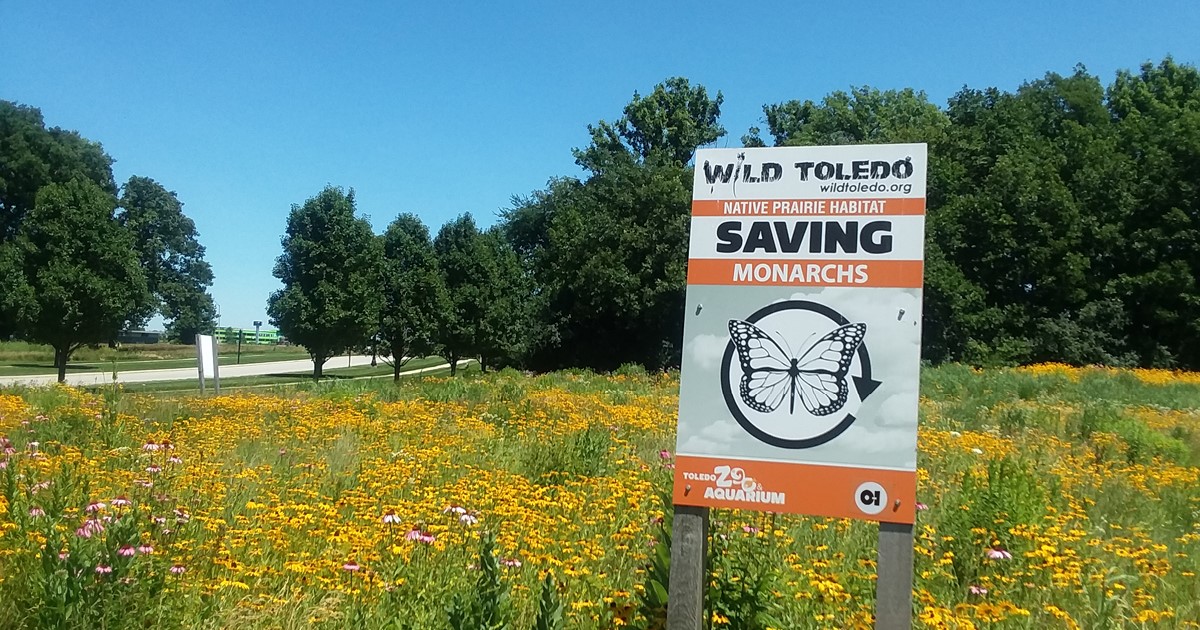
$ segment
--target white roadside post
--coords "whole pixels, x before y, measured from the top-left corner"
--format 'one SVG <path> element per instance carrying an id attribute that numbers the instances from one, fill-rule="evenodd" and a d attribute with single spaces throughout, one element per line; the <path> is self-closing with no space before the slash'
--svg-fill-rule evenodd
<path id="1" fill-rule="evenodd" d="M 219 374 L 217 363 L 218 353 L 218 346 L 215 336 L 207 335 L 196 335 L 196 342 L 200 391 L 202 396 L 205 392 L 206 379 L 212 379 L 215 394 L 220 395 Z"/>
<path id="2" fill-rule="evenodd" d="M 916 517 L 916 469 L 927 156 L 926 144 L 698 149 L 694 179 L 673 497 L 674 511 L 668 615 L 669 630 L 699 630 L 704 624 L 705 561 L 710 507 L 783 512 L 879 521 L 876 628 L 888 630 L 912 627 L 913 524 Z"/>

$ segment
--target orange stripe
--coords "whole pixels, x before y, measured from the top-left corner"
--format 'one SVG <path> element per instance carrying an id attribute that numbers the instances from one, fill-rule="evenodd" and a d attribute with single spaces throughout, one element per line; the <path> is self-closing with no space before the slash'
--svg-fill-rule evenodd
<path id="1" fill-rule="evenodd" d="M 676 458 L 673 495 L 674 504 L 719 508 L 736 508 L 762 511 L 794 513 L 910 524 L 914 522 L 916 478 L 915 472 L 850 467 L 689 456 L 681 455 Z M 875 482 L 886 492 L 886 502 L 881 495 L 882 511 L 874 515 L 863 511 L 856 500 L 864 482 Z M 749 482 L 731 482 L 735 475 L 721 475 L 716 469 L 721 466 L 741 469 Z M 767 502 L 741 499 L 743 497 L 768 498 Z M 738 489 L 753 488 L 752 493 L 737 494 Z M 782 503 L 770 502 L 771 498 L 782 499 Z M 719 488 L 718 480 L 723 477 L 721 483 L 728 488 Z"/>
<path id="2" fill-rule="evenodd" d="M 885 215 L 925 215 L 926 198 L 894 198 L 876 199 L 807 199 L 733 200 L 693 200 L 692 205 L 692 216 L 805 216 Z"/>
<path id="3" fill-rule="evenodd" d="M 833 286 L 911 288 L 923 288 L 923 262 L 910 260 L 809 260 L 689 259 L 687 285 L 786 286 Z"/>

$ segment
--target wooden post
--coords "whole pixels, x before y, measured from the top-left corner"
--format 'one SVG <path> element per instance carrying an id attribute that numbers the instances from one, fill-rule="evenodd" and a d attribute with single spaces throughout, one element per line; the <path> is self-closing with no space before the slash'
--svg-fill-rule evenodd
<path id="1" fill-rule="evenodd" d="M 203 396 L 205 392 L 205 382 L 203 362 L 201 348 L 202 340 L 201 335 L 197 335 L 195 341 L 197 353 L 197 360 L 200 394 Z"/>
<path id="2" fill-rule="evenodd" d="M 215 395 L 220 395 L 219 372 L 219 366 L 218 343 L 217 337 L 215 335 L 210 338 L 212 346 L 213 375 L 214 389 Z"/>
<path id="3" fill-rule="evenodd" d="M 913 538 L 913 525 L 881 522 L 878 544 L 877 580 L 876 630 L 908 630 L 912 625 Z"/>
<path id="4" fill-rule="evenodd" d="M 709 508 L 703 507 L 675 505 L 673 518 L 667 630 L 701 630 L 705 627 L 704 612 L 704 596 L 707 584 L 706 558 L 709 523 Z"/>

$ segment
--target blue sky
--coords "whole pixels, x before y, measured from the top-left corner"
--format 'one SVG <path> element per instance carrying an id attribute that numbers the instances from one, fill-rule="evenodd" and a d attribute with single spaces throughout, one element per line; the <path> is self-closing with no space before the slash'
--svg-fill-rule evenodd
<path id="1" fill-rule="evenodd" d="M 513 196 L 541 188 L 553 176 L 577 174 L 570 150 L 587 142 L 587 124 L 618 117 L 635 90 L 645 93 L 668 76 L 684 76 L 726 96 L 721 120 L 729 133 L 717 146 L 735 146 L 748 127 L 760 123 L 762 105 L 793 99 L 819 99 L 831 91 L 856 86 L 922 89 L 939 105 L 963 86 L 1011 89 L 1048 71 L 1067 73 L 1079 62 L 1108 83 L 1116 72 L 1170 55 L 1185 63 L 1200 61 L 1200 7 L 1193 2 L 1033 2 L 721 3 L 617 2 L 424 3 L 390 2 L 171 2 L 3 0 L 0 11 L 0 98 L 40 107 L 49 125 L 77 130 L 113 155 L 118 182 L 134 174 L 153 177 L 177 193 L 197 225 L 217 279 L 211 291 L 222 309 L 221 325 L 244 326 L 265 317 L 266 298 L 280 284 L 270 275 L 288 211 L 330 183 L 356 189 L 359 208 L 380 232 L 399 212 L 415 212 L 435 231 L 446 221 L 466 211 L 489 226 Z"/>

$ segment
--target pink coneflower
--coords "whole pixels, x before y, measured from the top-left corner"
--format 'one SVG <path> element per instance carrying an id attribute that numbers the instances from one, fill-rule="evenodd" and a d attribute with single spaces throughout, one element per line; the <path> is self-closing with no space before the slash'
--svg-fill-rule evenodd
<path id="1" fill-rule="evenodd" d="M 104 531 L 104 526 L 98 521 L 93 519 L 89 519 L 80 527 L 76 531 L 76 535 L 83 538 L 90 538 L 94 535 Z"/>
<path id="2" fill-rule="evenodd" d="M 512 558 L 506 558 L 501 560 L 501 564 L 508 567 L 514 567 L 514 568 L 522 566 L 522 562 L 518 559 Z"/>
<path id="3" fill-rule="evenodd" d="M 190 520 L 190 516 L 185 512 L 179 509 L 175 509 L 174 512 L 176 516 L 176 521 L 179 523 L 186 523 Z"/>
<path id="4" fill-rule="evenodd" d="M 142 446 L 143 450 L 149 452 L 154 452 L 159 450 L 160 448 L 158 444 L 152 441 L 149 441 Z"/>
<path id="5" fill-rule="evenodd" d="M 40 446 L 40 442 L 36 441 L 27 442 L 27 446 L 30 453 L 37 454 L 39 446 Z"/>
<path id="6" fill-rule="evenodd" d="M 971 585 L 968 590 L 971 595 L 975 595 L 982 596 L 988 594 L 988 589 L 974 585 Z"/>
<path id="7" fill-rule="evenodd" d="M 392 510 L 388 510 L 382 517 L 382 522 L 385 524 L 399 524 L 401 521 L 400 517 Z"/>
<path id="8" fill-rule="evenodd" d="M 745 533 L 750 534 L 756 534 L 759 532 L 759 528 L 747 525 L 744 525 L 742 528 Z"/>
<path id="9" fill-rule="evenodd" d="M 40 517 L 45 515 L 44 510 L 38 506 L 34 505 L 35 506 L 31 506 L 28 513 L 31 518 L 35 518 Z"/>
<path id="10" fill-rule="evenodd" d="M 434 535 L 425 533 L 418 529 L 412 529 L 406 536 L 407 540 L 419 542 L 426 544 L 431 544 L 437 539 Z"/>
<path id="11" fill-rule="evenodd" d="M 668 450 L 660 450 L 658 454 L 660 458 L 665 460 L 667 459 L 671 459 L 672 455 Z"/>
<path id="12" fill-rule="evenodd" d="M 144 470 L 148 473 L 153 474 L 161 473 L 161 467 L 157 465 L 151 465 Z"/>
<path id="13" fill-rule="evenodd" d="M 915 507 L 917 511 L 924 511 L 929 509 L 927 505 L 923 503 L 919 502 L 917 502 Z"/>
<path id="14" fill-rule="evenodd" d="M 154 550 L 153 546 L 146 544 L 142 544 L 137 547 L 137 552 L 144 554 L 153 554 Z"/>
<path id="15" fill-rule="evenodd" d="M 107 507 L 105 503 L 101 502 L 91 502 L 85 507 L 85 512 L 90 513 L 97 512 Z"/>
<path id="16" fill-rule="evenodd" d="M 115 507 L 126 507 L 132 504 L 130 500 L 123 495 L 121 495 L 111 500 L 111 505 Z"/>
<path id="17" fill-rule="evenodd" d="M 169 439 L 164 439 L 161 443 L 161 448 L 165 450 L 174 450 L 174 446 Z"/>
<path id="18" fill-rule="evenodd" d="M 478 518 L 470 514 L 462 514 L 459 518 L 460 523 L 469 526 L 475 525 L 478 521 Z"/>
<path id="19" fill-rule="evenodd" d="M 172 464 L 178 465 L 183 463 L 183 460 L 177 456 L 170 456 L 167 461 Z"/>
<path id="20" fill-rule="evenodd" d="M 97 565 L 94 571 L 98 574 L 111 574 L 112 570 L 111 566 L 107 565 Z"/>
<path id="21" fill-rule="evenodd" d="M 10 455 L 15 454 L 16 451 L 11 441 L 5 436 L 0 436 L 0 447 L 5 455 Z"/>
<path id="22" fill-rule="evenodd" d="M 286 449 L 282 448 L 278 449 L 278 454 L 279 456 L 283 456 L 287 453 Z"/>
<path id="23" fill-rule="evenodd" d="M 58 558 L 61 560 L 66 560 L 69 556 L 69 552 L 63 551 L 58 554 Z"/>
<path id="24" fill-rule="evenodd" d="M 35 494 L 40 491 L 46 489 L 50 487 L 52 483 L 50 480 L 40 482 L 36 483 L 31 486 L 30 489 L 31 494 Z"/>
<path id="25" fill-rule="evenodd" d="M 359 571 L 361 568 L 359 564 L 352 560 L 343 564 L 342 569 L 346 571 L 353 572 Z"/>
<path id="26" fill-rule="evenodd" d="M 187 569 L 182 565 L 178 564 L 174 564 L 169 568 L 169 572 L 176 575 L 180 575 L 184 573 Z"/>
<path id="27" fill-rule="evenodd" d="M 669 463 L 663 463 L 663 467 L 666 469 L 672 470 L 676 468 L 676 467 L 675 463 L 671 462 L 667 462 Z"/>
<path id="28" fill-rule="evenodd" d="M 119 556 L 126 557 L 130 557 L 135 556 L 136 552 L 135 548 L 129 545 L 124 545 L 119 548 L 117 552 Z"/>
<path id="29" fill-rule="evenodd" d="M 144 488 L 153 488 L 153 482 L 149 480 L 139 479 L 135 479 L 133 482 L 134 484 Z"/>
<path id="30" fill-rule="evenodd" d="M 998 560 L 1008 560 L 1012 559 L 1012 554 L 1006 550 L 997 548 L 993 548 L 988 550 L 986 554 L 989 559 Z"/>
<path id="31" fill-rule="evenodd" d="M 446 514 L 453 513 L 457 515 L 461 515 L 467 512 L 466 508 L 459 506 L 455 505 L 451 505 L 446 507 L 442 512 Z"/>

